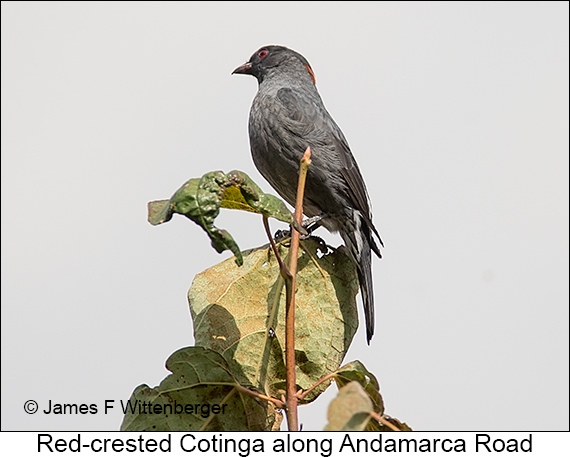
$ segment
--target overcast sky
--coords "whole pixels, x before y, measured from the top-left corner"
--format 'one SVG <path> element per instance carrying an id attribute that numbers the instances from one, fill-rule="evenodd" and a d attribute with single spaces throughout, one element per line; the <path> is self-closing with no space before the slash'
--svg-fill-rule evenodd
<path id="1" fill-rule="evenodd" d="M 265 191 L 272 191 L 254 167 L 249 150 L 247 127 L 249 107 L 258 87 L 255 78 L 229 74 L 263 44 L 282 44 L 302 53 L 312 65 L 324 103 L 345 134 L 366 180 L 377 226 L 385 242 L 384 258 L 373 263 L 377 324 L 371 347 L 366 346 L 363 324 L 345 361 L 360 360 L 378 377 L 388 412 L 418 430 L 568 430 L 568 182 L 568 38 L 568 2 L 417 3 L 383 2 L 216 3 L 2 2 L 2 338 L 2 430 L 118 430 L 122 413 L 102 414 L 105 399 L 126 400 L 140 383 L 156 386 L 168 374 L 163 363 L 174 350 L 194 344 L 186 294 L 194 275 L 230 256 L 216 254 L 203 231 L 183 216 L 156 228 L 146 222 L 146 202 L 169 197 L 186 180 L 213 170 L 245 170 Z M 263 245 L 266 239 L 259 216 L 225 210 L 217 224 L 231 232 L 242 249 Z M 100 414 L 79 416 L 29 415 L 23 410 L 26 400 L 35 400 L 43 411 L 49 402 L 98 404 Z M 326 423 L 326 407 L 337 391 L 334 385 L 315 404 L 299 409 L 304 430 L 321 430 Z M 336 246 L 341 240 L 320 229 L 317 233 Z"/>

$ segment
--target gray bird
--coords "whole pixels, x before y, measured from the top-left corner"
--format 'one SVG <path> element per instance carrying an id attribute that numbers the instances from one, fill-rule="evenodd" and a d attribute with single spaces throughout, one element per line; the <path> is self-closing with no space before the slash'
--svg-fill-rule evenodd
<path id="1" fill-rule="evenodd" d="M 357 269 L 365 312 L 367 341 L 369 345 L 374 332 L 374 299 L 371 266 L 371 250 L 381 259 L 380 250 L 373 237 L 383 246 L 382 240 L 373 224 L 368 195 L 362 175 L 343 133 L 326 109 L 316 87 L 314 73 L 308 61 L 298 53 L 283 46 L 265 46 L 256 51 L 247 62 L 235 69 L 233 73 L 253 75 L 258 79 L 259 87 L 251 107 L 249 119 L 249 132 L 251 153 L 256 167 L 273 188 L 291 205 L 295 205 L 300 160 L 309 145 L 311 149 L 311 165 L 308 170 L 303 207 L 305 215 L 316 220 L 332 233 L 339 232 L 346 245 L 349 255 Z"/>

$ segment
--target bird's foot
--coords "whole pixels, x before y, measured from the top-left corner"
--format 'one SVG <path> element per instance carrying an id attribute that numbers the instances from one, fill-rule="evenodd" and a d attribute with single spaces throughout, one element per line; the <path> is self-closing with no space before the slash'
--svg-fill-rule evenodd
<path id="1" fill-rule="evenodd" d="M 291 230 L 277 230 L 274 235 L 274 239 L 276 243 L 279 242 L 280 242 L 291 237 Z"/>
<path id="2" fill-rule="evenodd" d="M 322 214 L 312 217 L 308 218 L 302 221 L 302 227 L 306 229 L 309 235 L 320 226 L 320 221 L 326 217 L 327 215 L 324 213 L 320 213 Z"/>
<path id="3" fill-rule="evenodd" d="M 326 214 L 322 213 L 321 215 L 316 216 L 302 220 L 301 226 L 306 229 L 307 233 L 306 235 L 300 234 L 300 239 L 303 240 L 308 239 L 311 235 L 313 231 L 317 229 L 320 225 L 320 221 L 326 217 Z M 274 238 L 276 242 L 278 242 L 291 237 L 291 229 L 287 230 L 279 230 L 275 232 Z"/>

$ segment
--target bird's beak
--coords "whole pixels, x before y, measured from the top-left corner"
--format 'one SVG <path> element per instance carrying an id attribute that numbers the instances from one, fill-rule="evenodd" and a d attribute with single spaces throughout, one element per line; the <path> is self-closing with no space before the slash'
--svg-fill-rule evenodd
<path id="1" fill-rule="evenodd" d="M 232 73 L 233 74 L 251 74 L 252 65 L 250 62 L 246 62 L 246 63 L 236 68 Z"/>

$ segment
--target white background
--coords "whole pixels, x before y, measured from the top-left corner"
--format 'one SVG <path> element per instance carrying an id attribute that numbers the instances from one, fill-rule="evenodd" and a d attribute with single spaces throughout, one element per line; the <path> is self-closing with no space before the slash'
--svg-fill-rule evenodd
<path id="1" fill-rule="evenodd" d="M 202 230 L 181 216 L 157 228 L 146 223 L 146 202 L 169 197 L 184 181 L 212 170 L 244 170 L 267 191 L 271 189 L 255 169 L 248 150 L 247 114 L 258 85 L 253 77 L 229 74 L 263 44 L 282 44 L 301 52 L 311 63 L 325 104 L 346 135 L 363 172 L 373 205 L 374 219 L 385 242 L 384 259 L 373 262 L 378 326 L 369 348 L 361 325 L 346 361 L 360 359 L 379 379 L 388 412 L 418 430 L 568 430 L 568 3 L 212 3 L 52 3 L 2 2 L 2 430 L 117 430 L 123 418 L 118 409 L 107 415 L 102 412 L 105 399 L 127 399 L 138 384 L 157 385 L 167 374 L 163 364 L 171 352 L 194 343 L 186 293 L 195 274 L 229 256 L 216 254 Z M 242 250 L 267 243 L 259 216 L 225 211 L 216 224 L 231 231 Z M 32 399 L 44 410 L 49 402 L 98 404 L 98 415 L 64 416 L 24 413 L 24 402 Z M 334 386 L 313 405 L 299 409 L 304 430 L 321 430 L 326 423 L 326 409 L 336 390 Z M 341 240 L 320 229 L 317 233 L 336 246 Z"/>

